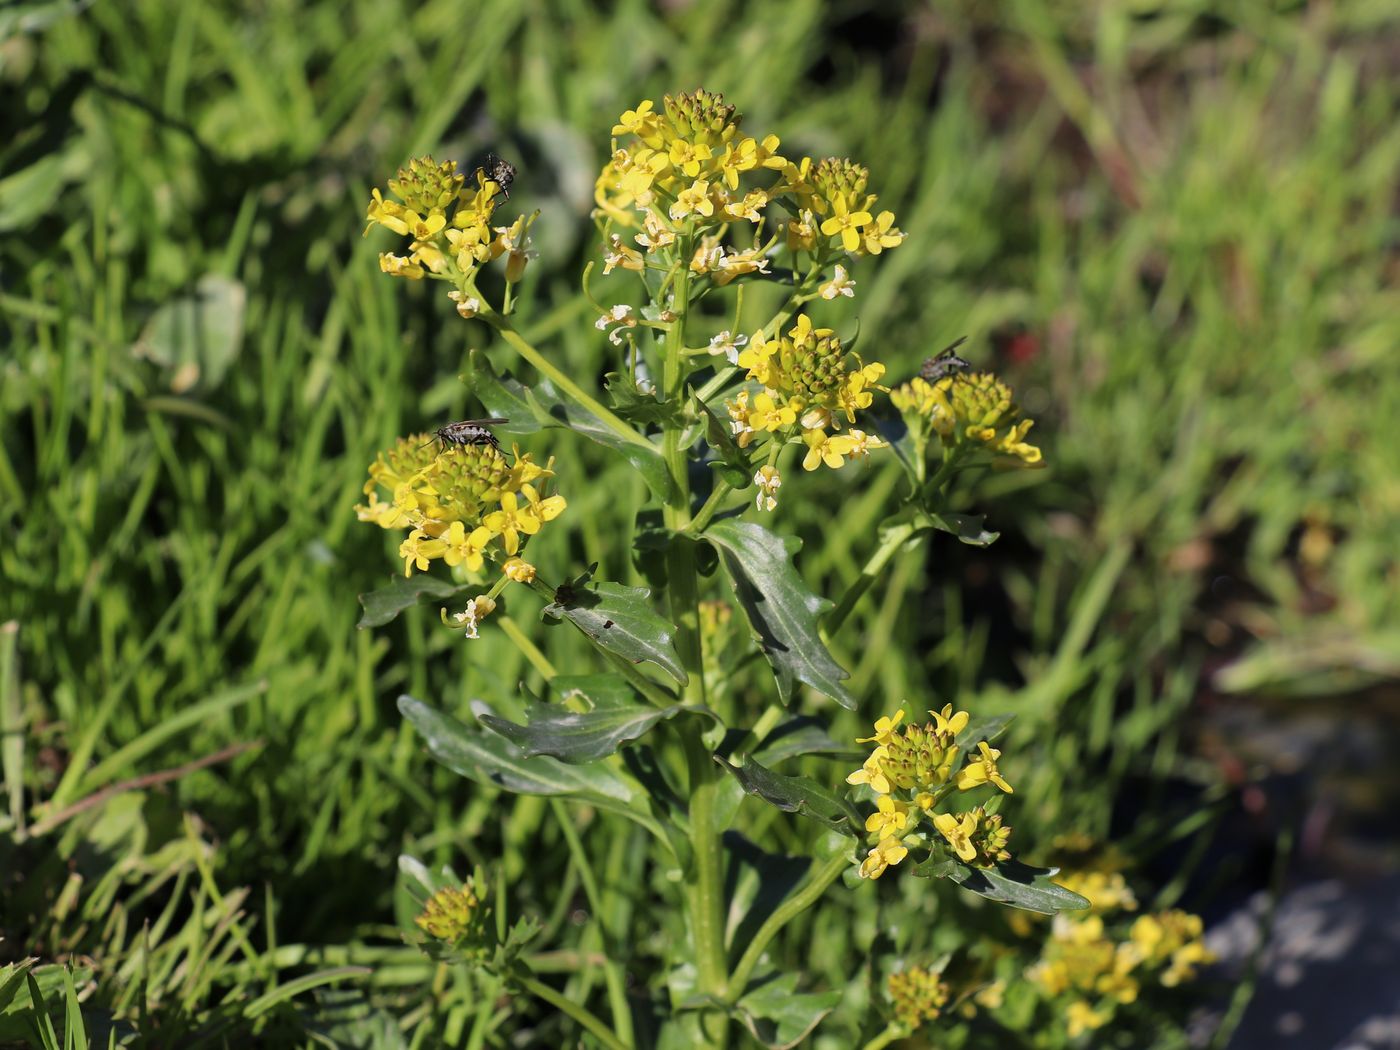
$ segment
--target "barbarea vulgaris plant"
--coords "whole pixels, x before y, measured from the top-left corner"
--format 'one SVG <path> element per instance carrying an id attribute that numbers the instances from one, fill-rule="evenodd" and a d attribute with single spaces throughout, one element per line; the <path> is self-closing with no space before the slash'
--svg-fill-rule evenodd
<path id="1" fill-rule="evenodd" d="M 459 314 L 490 325 L 500 342 L 489 355 L 473 352 L 468 382 L 503 437 L 533 434 L 530 452 L 407 435 L 371 464 L 359 517 L 398 534 L 404 581 L 366 598 L 381 622 L 418 600 L 464 589 L 475 593 L 443 610 L 444 627 L 476 638 L 511 584 L 540 595 L 546 616 L 571 622 L 595 647 L 595 661 L 559 674 L 517 630 L 511 633 L 554 694 L 515 705 L 522 722 L 478 701 L 473 725 L 421 699 L 404 696 L 399 705 L 440 761 L 485 784 L 559 799 L 645 828 L 675 906 L 667 910 L 669 957 L 648 989 L 666 1046 L 719 1047 L 749 1036 L 773 1047 L 798 1044 L 840 1000 L 841 989 L 813 988 L 801 973 L 774 971 L 768 948 L 777 934 L 843 876 L 852 894 L 900 872 L 1045 915 L 1087 906 L 1086 900 L 1018 861 L 1009 823 L 1015 798 L 994 742 L 1008 721 L 983 712 L 906 710 L 899 699 L 853 695 L 826 644 L 896 553 L 939 529 L 981 546 L 995 538 L 976 518 L 948 513 L 947 488 L 959 471 L 991 465 L 1036 466 L 1041 459 L 1009 389 L 993 375 L 966 371 L 889 387 L 888 368 L 812 317 L 813 304 L 858 297 L 862 272 L 886 252 L 913 250 L 858 162 L 788 155 L 776 135 L 750 135 L 721 96 L 701 91 L 640 103 L 619 118 L 595 189 L 600 251 L 582 283 L 615 366 L 600 393 L 526 339 L 514 325 L 515 287 L 528 273 L 533 216 L 498 216 L 509 199 L 487 173 L 420 158 L 372 197 L 367 219 L 400 238 L 379 260 L 387 275 L 438 283 Z M 811 593 L 792 563 L 797 544 L 773 527 L 812 471 L 857 471 L 873 457 L 897 455 L 910 480 L 857 581 L 834 603 Z M 593 579 L 594 569 L 537 559 L 533 540 L 569 511 L 563 495 L 581 482 L 548 439 L 556 427 L 570 428 L 626 459 L 650 493 L 637 532 L 649 588 Z M 487 921 L 485 880 L 434 874 L 406 859 L 426 902 L 417 939 L 551 1002 L 609 1048 L 636 1045 L 621 968 L 606 962 L 608 1020 L 535 979 L 519 949 L 534 929 Z M 724 832 L 743 826 L 746 799 L 814 822 L 807 877 L 749 925 L 731 919 Z M 851 747 L 794 720 L 801 710 L 822 711 L 823 699 L 880 713 L 858 770 L 839 764 Z M 936 973 L 912 970 L 891 985 L 899 1023 L 910 1027 L 936 1017 L 946 994 Z M 744 645 L 762 653 L 773 673 L 761 695 L 735 688 Z M 745 311 L 743 289 L 762 281 L 785 293 L 771 316 Z M 836 756 L 820 780 L 783 770 L 800 754 Z M 415 587 L 414 573 L 441 572 L 452 578 L 425 592 Z"/>

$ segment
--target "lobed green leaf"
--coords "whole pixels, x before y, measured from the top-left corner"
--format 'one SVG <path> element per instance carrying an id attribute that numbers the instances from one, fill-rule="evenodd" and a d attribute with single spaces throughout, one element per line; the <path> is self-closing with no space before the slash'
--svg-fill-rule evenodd
<path id="1" fill-rule="evenodd" d="M 748 756 L 737 766 L 716 756 L 716 761 L 735 778 L 747 793 L 758 797 L 782 810 L 806 816 L 836 831 L 857 835 L 855 828 L 862 820 L 850 801 L 809 778 L 775 773 Z"/>
<path id="2" fill-rule="evenodd" d="M 466 589 L 466 585 L 459 585 L 421 572 L 411 577 L 395 576 L 387 587 L 359 595 L 359 600 L 365 611 L 356 626 L 360 629 L 382 626 L 393 621 L 405 610 L 420 604 L 444 601 Z"/>
<path id="3" fill-rule="evenodd" d="M 833 604 L 813 594 L 799 577 L 791 561 L 792 552 L 780 537 L 759 525 L 730 518 L 714 522 L 704 531 L 704 538 L 717 547 L 736 594 L 773 669 L 783 704 L 791 703 L 796 680 L 812 686 L 847 708 L 854 709 L 857 702 L 841 682 L 850 676 L 829 654 L 818 632 L 818 620 Z"/>
<path id="4" fill-rule="evenodd" d="M 674 645 L 674 626 L 655 612 L 648 602 L 650 590 L 609 583 L 582 585 L 584 576 L 556 592 L 555 601 L 543 609 L 542 616 L 568 619 L 581 629 L 602 648 L 634 663 L 651 662 L 664 670 L 680 684 L 687 683 L 688 676 Z"/>

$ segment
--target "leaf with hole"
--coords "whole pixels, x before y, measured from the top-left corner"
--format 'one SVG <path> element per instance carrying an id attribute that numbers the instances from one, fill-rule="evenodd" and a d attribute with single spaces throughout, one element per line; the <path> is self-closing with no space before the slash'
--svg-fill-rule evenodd
<path id="1" fill-rule="evenodd" d="M 684 684 L 689 679 L 674 646 L 674 626 L 655 612 L 649 602 L 650 590 L 609 583 L 585 585 L 586 575 L 557 591 L 555 601 L 543 609 L 542 617 L 564 618 L 575 624 L 602 648 L 634 663 L 651 662 L 664 670 L 679 683 Z"/>

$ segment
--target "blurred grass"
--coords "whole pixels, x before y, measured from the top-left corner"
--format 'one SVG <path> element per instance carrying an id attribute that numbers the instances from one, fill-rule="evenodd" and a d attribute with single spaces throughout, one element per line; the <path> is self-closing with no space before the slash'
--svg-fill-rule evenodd
<path id="1" fill-rule="evenodd" d="M 544 210 L 521 316 L 578 375 L 611 367 L 575 291 L 582 261 L 597 254 L 587 214 L 611 119 L 634 101 L 704 82 L 795 149 L 857 157 L 911 239 L 858 276 L 859 298 L 828 313 L 901 379 L 927 354 L 966 333 L 974 360 L 1004 370 L 1033 415 L 1052 470 L 989 480 L 981 508 L 1004 538 L 986 553 L 943 542 L 898 560 L 835 643 L 870 708 L 835 724 L 839 733 L 904 700 L 1015 708 L 1031 840 L 1038 827 L 1106 833 L 1121 785 L 1198 784 L 1183 809 L 1147 807 L 1163 835 L 1215 789 L 1215 775 L 1193 756 L 1181 722 L 1223 659 L 1248 651 L 1220 687 L 1333 693 L 1396 677 L 1400 478 L 1387 428 L 1400 407 L 1395 12 L 1379 0 L 1332 5 L 1060 4 L 703 3 L 590 5 L 579 0 L 171 4 L 26 3 L 0 12 L 0 326 L 0 601 L 5 793 L 3 952 L 93 962 L 90 1010 L 162 1010 L 167 1031 L 330 1031 L 342 1001 L 309 989 L 255 1017 L 226 1008 L 307 973 L 368 963 L 360 1045 L 455 1044 L 492 1012 L 397 944 L 393 871 L 400 851 L 460 865 L 503 859 L 520 906 L 551 916 L 552 946 L 573 947 L 570 914 L 581 876 L 547 806 L 477 793 L 426 762 L 391 704 L 402 689 L 457 705 L 475 695 L 508 696 L 529 668 L 498 633 L 466 648 L 444 640 L 425 613 L 359 633 L 355 597 L 392 573 L 389 543 L 350 514 L 368 461 L 397 434 L 470 413 L 457 373 L 488 334 L 375 271 L 376 239 L 359 239 L 363 200 L 406 156 L 426 150 L 468 161 L 493 149 L 521 163 L 513 201 Z M 801 569 L 832 596 L 858 573 L 897 477 L 889 466 L 803 482 L 782 513 L 809 539 Z M 562 436 L 551 446 L 572 511 L 539 561 L 630 577 L 614 495 L 638 483 L 591 447 Z M 613 948 L 645 971 L 660 932 L 645 926 L 647 885 L 626 885 L 643 847 L 626 829 L 587 828 Z M 873 903 L 839 899 L 788 942 L 839 986 L 878 936 Z M 167 783 L 128 787 L 55 824 L 53 819 L 107 787 L 214 755 L 234 743 L 252 747 Z M 775 853 L 803 843 L 801 828 L 766 813 L 745 831 Z M 541 643 L 557 665 L 585 657 L 571 637 L 546 630 Z M 588 967 L 569 978 L 571 995 L 602 988 Z M 536 1039 L 559 1038 L 558 1019 L 538 1016 Z M 135 980 L 150 965 L 180 981 Z"/>

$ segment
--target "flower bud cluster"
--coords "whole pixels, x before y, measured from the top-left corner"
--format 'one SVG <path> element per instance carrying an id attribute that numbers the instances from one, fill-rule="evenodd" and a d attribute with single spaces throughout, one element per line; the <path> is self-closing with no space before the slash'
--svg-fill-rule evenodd
<path id="1" fill-rule="evenodd" d="M 468 958 L 484 959 L 495 950 L 494 926 L 489 907 L 483 903 L 484 887 L 477 888 L 469 879 L 460 889 L 449 887 L 437 891 L 426 903 L 423 910 L 414 920 L 415 924 L 430 937 Z"/>

